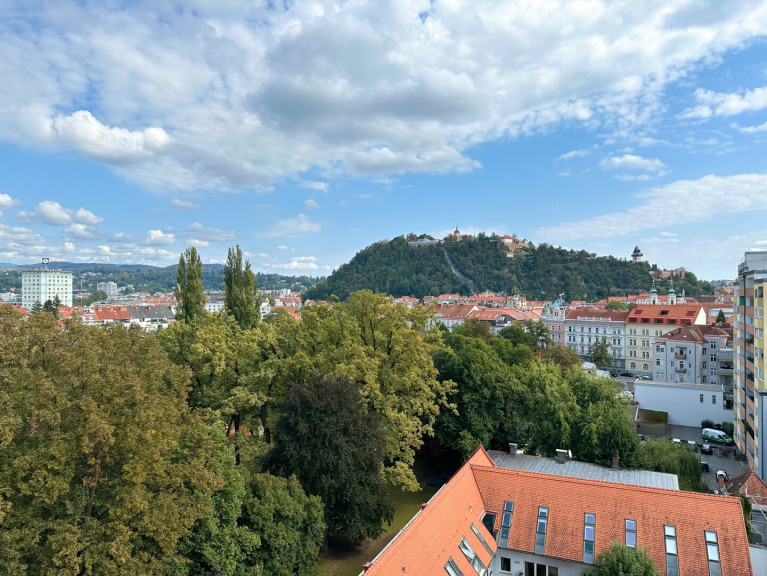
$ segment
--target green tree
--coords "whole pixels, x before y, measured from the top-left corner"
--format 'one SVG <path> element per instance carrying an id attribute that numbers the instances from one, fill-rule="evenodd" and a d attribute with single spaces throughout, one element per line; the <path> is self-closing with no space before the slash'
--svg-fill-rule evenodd
<path id="1" fill-rule="evenodd" d="M 560 367 L 563 373 L 569 372 L 572 368 L 581 366 L 582 360 L 576 352 L 567 346 L 556 346 L 551 346 L 543 352 L 542 358 L 544 362 L 555 364 Z"/>
<path id="2" fill-rule="evenodd" d="M 480 339 L 485 341 L 489 341 L 492 335 L 491 336 L 490 323 L 482 321 L 478 319 L 469 319 L 464 322 L 462 329 L 464 336 Z"/>
<path id="3" fill-rule="evenodd" d="M 43 304 L 42 311 L 46 312 L 58 317 L 59 311 L 58 313 L 58 308 L 50 298 Z"/>
<path id="4" fill-rule="evenodd" d="M 317 496 L 307 496 L 298 480 L 294 477 L 286 479 L 266 474 L 259 474 L 253 477 L 242 521 L 261 537 L 261 546 L 254 550 L 251 561 L 266 575 L 281 576 L 314 576 L 317 572 L 316 567 L 320 549 L 325 537 L 325 526 L 322 500 Z"/>
<path id="5" fill-rule="evenodd" d="M 592 344 L 589 348 L 589 359 L 598 367 L 609 367 L 612 363 L 613 358 L 610 353 L 610 346 L 607 338 L 603 338 Z"/>
<path id="6" fill-rule="evenodd" d="M 216 432 L 202 416 L 191 412 L 184 400 L 189 377 L 170 363 L 153 336 L 139 329 L 85 327 L 77 321 L 68 321 L 66 330 L 59 330 L 54 316 L 39 313 L 25 320 L 3 310 L 0 314 L 0 401 L 4 407 L 0 423 L 0 494 L 3 498 L 0 537 L 0 574 L 161 574 L 180 559 L 177 544 L 190 534 L 195 521 L 209 513 L 210 495 L 223 484 L 216 472 Z"/>
<path id="7" fill-rule="evenodd" d="M 717 315 L 716 320 L 716 324 L 722 324 L 726 322 L 726 317 L 724 311 L 720 309 Z"/>
<path id="8" fill-rule="evenodd" d="M 177 278 L 174 293 L 177 302 L 176 319 L 183 320 L 188 323 L 198 316 L 203 314 L 205 309 L 205 296 L 203 291 L 202 274 L 202 263 L 195 247 L 191 246 L 180 256 L 177 271 Z"/>
<path id="9" fill-rule="evenodd" d="M 224 275 L 225 291 L 224 302 L 226 311 L 231 314 L 243 329 L 253 328 L 257 323 L 259 318 L 259 310 L 256 305 L 257 287 L 255 276 L 252 271 L 249 260 L 246 260 L 243 267 L 242 251 L 238 245 L 234 248 L 229 247 L 227 261 L 224 267 Z"/>
<path id="10" fill-rule="evenodd" d="M 546 348 L 550 342 L 548 330 L 545 324 L 531 320 L 524 320 L 519 322 L 515 322 L 500 331 L 499 336 L 512 341 L 515 345 L 522 344 L 528 345 L 535 350 Z"/>
<path id="11" fill-rule="evenodd" d="M 623 311 L 628 310 L 628 306 L 624 303 L 620 301 L 614 300 L 607 303 L 604 310 L 619 311 Z"/>
<path id="12" fill-rule="evenodd" d="M 43 311 L 43 306 L 40 301 L 35 301 L 32 306 L 30 312 L 32 314 L 38 313 Z"/>
<path id="13" fill-rule="evenodd" d="M 613 542 L 608 549 L 598 554 L 593 567 L 586 568 L 581 572 L 585 576 L 661 576 L 662 572 L 657 568 L 645 548 L 634 549 L 618 542 Z"/>
<path id="14" fill-rule="evenodd" d="M 101 290 L 94 290 L 89 296 L 89 297 L 84 299 L 82 302 L 83 305 L 88 306 L 96 302 L 101 302 L 107 300 L 107 295 L 105 291 Z"/>
<path id="15" fill-rule="evenodd" d="M 295 384 L 289 391 L 275 431 L 274 443 L 265 462 L 266 470 L 284 477 L 295 475 L 307 493 L 319 496 L 324 504 L 324 515 L 329 534 L 353 542 L 358 542 L 366 538 L 375 538 L 381 535 L 383 522 L 391 523 L 393 516 L 393 504 L 389 496 L 382 472 L 386 442 L 384 432 L 376 415 L 369 413 L 357 387 L 352 382 L 313 375 L 306 384 Z"/>
<path id="16" fill-rule="evenodd" d="M 685 446 L 677 445 L 667 438 L 653 439 L 641 443 L 638 451 L 636 464 L 639 468 L 656 471 L 677 474 L 681 489 L 702 492 L 710 492 L 709 488 L 702 480 L 700 462 L 694 453 Z"/>

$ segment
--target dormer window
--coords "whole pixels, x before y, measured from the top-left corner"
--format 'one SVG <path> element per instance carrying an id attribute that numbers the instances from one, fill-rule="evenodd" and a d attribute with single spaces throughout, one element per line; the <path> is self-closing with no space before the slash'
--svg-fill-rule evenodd
<path id="1" fill-rule="evenodd" d="M 586 513 L 584 519 L 584 539 L 583 562 L 589 564 L 593 564 L 594 560 L 594 550 L 595 528 L 595 514 L 590 513 Z"/>
<path id="2" fill-rule="evenodd" d="M 536 530 L 535 549 L 535 554 L 544 554 L 549 512 L 548 507 L 539 506 L 539 511 Z"/>

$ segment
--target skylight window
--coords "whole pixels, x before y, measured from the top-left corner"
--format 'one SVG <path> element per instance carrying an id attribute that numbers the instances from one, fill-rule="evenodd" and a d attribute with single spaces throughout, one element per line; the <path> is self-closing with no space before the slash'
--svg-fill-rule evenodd
<path id="1" fill-rule="evenodd" d="M 486 550 L 492 557 L 494 553 L 492 549 L 484 537 L 479 529 L 472 523 L 471 528 L 472 531 L 483 546 Z"/>
<path id="2" fill-rule="evenodd" d="M 636 548 L 637 538 L 637 530 L 636 520 L 630 519 L 625 519 L 625 542 L 626 546 L 632 548 Z"/>
<path id="3" fill-rule="evenodd" d="M 483 563 L 474 550 L 465 538 L 462 538 L 458 545 L 458 546 L 479 576 L 485 576 L 487 570 Z"/>
<path id="4" fill-rule="evenodd" d="M 709 569 L 710 576 L 722 576 L 719 552 L 717 534 L 713 531 L 705 531 L 705 536 Z"/>
<path id="5" fill-rule="evenodd" d="M 665 548 L 666 554 L 667 576 L 679 576 L 678 563 L 677 548 L 676 531 L 675 526 L 668 525 L 664 525 Z"/>
<path id="6" fill-rule="evenodd" d="M 514 501 L 505 501 L 504 506 L 504 511 L 502 517 L 501 530 L 498 545 L 500 547 L 507 548 L 510 529 L 513 516 L 514 505 Z"/>
<path id="7" fill-rule="evenodd" d="M 583 561 L 584 563 L 593 564 L 594 560 L 595 521 L 595 514 L 591 513 L 586 513 L 584 519 L 584 542 Z"/>
<path id="8" fill-rule="evenodd" d="M 450 557 L 445 565 L 445 569 L 447 573 L 451 576 L 464 576 L 463 572 L 458 566 L 452 557 Z"/>
<path id="9" fill-rule="evenodd" d="M 539 511 L 536 530 L 535 549 L 535 554 L 544 554 L 548 520 L 548 507 L 539 506 Z"/>

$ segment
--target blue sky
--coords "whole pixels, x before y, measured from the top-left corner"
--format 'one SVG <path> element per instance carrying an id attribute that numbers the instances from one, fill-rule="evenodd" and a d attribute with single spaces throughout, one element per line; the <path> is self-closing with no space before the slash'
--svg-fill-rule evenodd
<path id="1" fill-rule="evenodd" d="M 175 2 L 47 1 L 0 3 L 0 262 L 33 263 L 41 259 L 170 265 L 187 246 L 196 246 L 205 262 L 224 262 L 228 246 L 239 244 L 257 271 L 325 276 L 370 243 L 412 232 L 444 236 L 448 231 L 514 233 L 530 240 L 627 258 L 637 244 L 649 261 L 664 267 L 685 267 L 705 279 L 733 278 L 743 251 L 767 247 L 767 2 L 683 2 L 540 1 L 264 2 L 232 0 Z"/>

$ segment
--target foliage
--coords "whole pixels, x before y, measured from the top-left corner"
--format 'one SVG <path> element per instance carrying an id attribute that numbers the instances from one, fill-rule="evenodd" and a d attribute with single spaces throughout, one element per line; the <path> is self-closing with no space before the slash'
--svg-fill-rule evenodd
<path id="1" fill-rule="evenodd" d="M 515 345 L 524 344 L 535 350 L 543 349 L 547 347 L 550 343 L 548 328 L 543 323 L 531 320 L 524 320 L 519 322 L 514 322 L 509 326 L 500 331 L 499 336 L 509 340 Z"/>
<path id="2" fill-rule="evenodd" d="M 422 445 L 424 436 L 431 434 L 434 421 L 441 407 L 450 407 L 446 396 L 452 389 L 453 383 L 439 381 L 431 356 L 432 351 L 441 345 L 440 332 L 424 330 L 431 313 L 422 307 L 409 308 L 393 304 L 390 298 L 366 290 L 351 295 L 348 303 L 334 304 L 331 309 L 325 306 L 310 306 L 302 308 L 302 322 L 286 318 L 269 325 L 273 330 L 269 339 L 265 339 L 263 374 L 267 401 L 279 400 L 291 382 L 306 382 L 313 372 L 334 378 L 352 380 L 359 388 L 370 412 L 375 413 L 383 425 L 387 439 L 384 459 L 385 475 L 392 483 L 411 490 L 419 490 L 412 468 L 416 450 Z"/>
<path id="3" fill-rule="evenodd" d="M 726 316 L 723 310 L 720 309 L 717 315 L 716 320 L 716 324 L 722 324 L 726 322 Z"/>
<path id="4" fill-rule="evenodd" d="M 282 477 L 296 475 L 307 493 L 319 496 L 324 504 L 324 514 L 329 534 L 353 542 L 376 537 L 382 532 L 382 522 L 392 522 L 393 508 L 382 473 L 386 440 L 384 432 L 376 415 L 369 413 L 358 388 L 352 382 L 312 375 L 307 382 L 294 385 L 287 394 L 281 415 L 276 426 L 274 443 L 265 464 L 267 470 Z"/>
<path id="5" fill-rule="evenodd" d="M 226 311 L 233 316 L 242 329 L 253 328 L 258 323 L 259 311 L 256 305 L 257 287 L 254 274 L 251 269 L 250 262 L 246 260 L 243 269 L 242 252 L 238 244 L 234 249 L 230 247 L 228 251 L 227 263 L 224 268 L 225 291 L 224 302 Z"/>
<path id="6" fill-rule="evenodd" d="M 487 448 L 500 449 L 506 446 L 509 441 L 523 441 L 523 426 L 526 398 L 525 392 L 513 376 L 510 367 L 501 360 L 490 345 L 480 340 L 453 333 L 445 337 L 446 348 L 438 351 L 434 359 L 440 379 L 457 383 L 455 395 L 451 398 L 456 404 L 456 410 L 440 412 L 435 426 L 436 436 L 442 445 L 456 451 L 465 459 L 480 443 Z M 507 340 L 495 339 L 511 346 Z"/>
<path id="7" fill-rule="evenodd" d="M 581 572 L 585 576 L 661 576 L 662 572 L 657 568 L 645 548 L 633 549 L 619 542 L 612 542 L 609 548 L 597 555 L 594 566 L 586 568 Z"/>
<path id="8" fill-rule="evenodd" d="M 752 510 L 752 505 L 749 497 L 741 493 L 742 494 L 738 494 L 740 499 L 743 513 L 746 531 L 749 542 L 753 542 L 753 527 L 750 519 Z"/>
<path id="9" fill-rule="evenodd" d="M 180 255 L 177 272 L 177 279 L 174 294 L 177 301 L 176 319 L 190 322 L 196 317 L 204 314 L 205 298 L 202 280 L 202 263 L 195 247 L 191 246 Z"/>
<path id="10" fill-rule="evenodd" d="M 609 367 L 612 363 L 613 358 L 610 353 L 610 347 L 607 338 L 603 338 L 589 346 L 589 359 L 598 367 Z"/>
<path id="11" fill-rule="evenodd" d="M 636 466 L 643 469 L 676 474 L 678 477 L 680 489 L 702 492 L 710 492 L 709 487 L 703 482 L 700 463 L 695 454 L 685 446 L 677 445 L 667 438 L 651 439 L 641 444 L 637 454 Z"/>
<path id="12" fill-rule="evenodd" d="M 573 350 L 566 346 L 562 346 L 552 345 L 543 352 L 542 359 L 546 362 L 554 364 L 560 367 L 561 370 L 564 374 L 574 368 L 582 366 L 582 361 L 579 355 Z"/>
<path id="13" fill-rule="evenodd" d="M 496 237 L 479 234 L 476 239 L 422 246 L 409 246 L 404 236 L 376 243 L 358 252 L 351 261 L 343 265 L 322 283 L 307 291 L 307 298 L 328 300 L 333 293 L 343 300 L 356 290 L 369 289 L 397 297 L 407 295 L 419 297 L 444 293 L 466 293 L 470 290 L 464 280 L 454 274 L 447 260 L 446 255 L 462 275 L 472 280 L 478 291 L 492 291 L 500 293 L 522 293 L 530 298 L 554 300 L 563 292 L 569 300 L 594 300 L 620 294 L 635 294 L 649 291 L 652 279 L 649 265 L 611 257 L 600 257 L 588 252 L 568 250 L 544 244 L 516 252 L 513 258 L 507 257 L 506 252 L 498 247 Z M 689 271 L 684 281 L 676 279 L 677 292 L 684 288 L 689 297 L 712 292 L 711 284 L 697 280 Z"/>
<path id="14" fill-rule="evenodd" d="M 319 496 L 307 496 L 298 480 L 294 477 L 286 479 L 266 474 L 257 474 L 252 480 L 242 522 L 261 537 L 261 546 L 254 550 L 251 561 L 260 568 L 262 574 L 272 576 L 311 576 L 317 573 L 316 567 L 320 549 L 325 537 L 326 526 L 323 519 L 323 504 Z"/>
<path id="15" fill-rule="evenodd" d="M 490 323 L 482 321 L 478 319 L 467 319 L 461 328 L 464 335 L 468 337 L 477 338 L 486 341 L 490 339 L 491 336 Z"/>
<path id="16" fill-rule="evenodd" d="M 0 574 L 160 574 L 182 559 L 177 545 L 190 535 L 195 522 L 210 512 L 211 494 L 222 487 L 215 450 L 221 436 L 199 415 L 191 412 L 185 401 L 187 375 L 170 364 L 154 337 L 139 329 L 83 327 L 78 321 L 68 321 L 66 330 L 59 330 L 54 316 L 40 313 L 23 319 L 5 307 L 0 312 L 0 405 L 0 491 L 3 515 L 0 533 Z"/>
<path id="17" fill-rule="evenodd" d="M 620 301 L 609 301 L 605 306 L 605 310 L 612 311 L 623 311 L 628 310 L 628 306 L 624 303 Z"/>
<path id="18" fill-rule="evenodd" d="M 701 427 L 704 428 L 714 428 L 715 426 L 713 420 L 707 419 L 705 419 L 701 421 Z"/>

